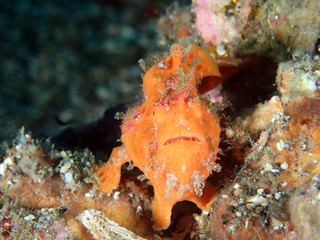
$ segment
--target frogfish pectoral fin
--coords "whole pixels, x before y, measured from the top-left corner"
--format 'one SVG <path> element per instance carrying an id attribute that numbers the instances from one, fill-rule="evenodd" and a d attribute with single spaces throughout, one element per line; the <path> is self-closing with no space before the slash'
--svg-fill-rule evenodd
<path id="1" fill-rule="evenodd" d="M 110 193 L 119 185 L 121 176 L 121 167 L 124 163 L 128 162 L 127 154 L 124 146 L 122 144 L 122 146 L 115 148 L 114 148 L 108 161 L 105 165 L 98 167 L 95 171 L 99 177 L 101 181 L 101 183 L 98 188 L 100 192 L 101 191 L 106 193 Z"/>
<path id="2" fill-rule="evenodd" d="M 202 191 L 203 192 L 201 196 L 195 195 L 194 196 L 188 200 L 194 202 L 198 207 L 204 211 L 209 211 L 211 207 L 212 204 L 217 197 L 217 191 L 211 184 L 207 182 L 205 186 Z"/>
<path id="3" fill-rule="evenodd" d="M 168 228 L 171 222 L 171 214 L 172 208 L 175 202 L 165 201 L 164 199 L 160 198 L 154 198 L 153 202 L 152 203 L 152 210 L 153 214 L 154 228 L 157 229 L 164 229 Z"/>
<path id="4" fill-rule="evenodd" d="M 171 221 L 172 209 L 174 205 L 178 202 L 183 201 L 190 201 L 196 204 L 201 210 L 205 211 L 209 211 L 213 202 L 216 198 L 217 194 L 217 190 L 211 185 L 208 182 L 203 189 L 201 197 L 199 196 L 193 191 L 186 191 L 181 198 L 178 197 L 178 191 L 173 190 L 172 194 L 176 197 L 165 198 L 165 194 L 160 191 L 155 193 L 154 198 L 152 203 L 152 207 L 154 226 L 155 229 L 167 229 L 170 225 Z"/>

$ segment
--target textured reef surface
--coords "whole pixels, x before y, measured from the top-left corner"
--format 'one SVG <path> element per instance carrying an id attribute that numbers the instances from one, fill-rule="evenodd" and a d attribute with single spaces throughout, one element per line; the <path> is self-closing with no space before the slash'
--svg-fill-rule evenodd
<path id="1" fill-rule="evenodd" d="M 15 0 L 4 3 L 0 12 L 1 44 L 0 139 L 0 237 L 7 239 L 298 239 L 320 239 L 320 15 L 320 2 L 316 0 L 289 1 L 259 0 L 195 0 L 191 2 L 135 1 L 40 1 Z"/>

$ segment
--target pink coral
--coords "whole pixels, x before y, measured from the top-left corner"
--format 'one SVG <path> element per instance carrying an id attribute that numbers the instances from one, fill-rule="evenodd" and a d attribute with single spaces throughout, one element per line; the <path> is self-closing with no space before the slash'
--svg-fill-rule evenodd
<path id="1" fill-rule="evenodd" d="M 211 13 L 209 3 L 205 0 L 197 0 L 196 5 L 197 3 L 197 7 L 195 8 L 196 16 L 197 16 L 196 21 L 196 27 L 198 30 L 205 43 L 211 43 L 215 45 L 217 44 L 217 30 L 215 26 L 213 25 L 211 17 Z"/>

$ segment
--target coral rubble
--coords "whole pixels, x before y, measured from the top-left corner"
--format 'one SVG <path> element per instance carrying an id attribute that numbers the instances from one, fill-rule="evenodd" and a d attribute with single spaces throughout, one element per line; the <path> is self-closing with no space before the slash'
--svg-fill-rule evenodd
<path id="1" fill-rule="evenodd" d="M 39 231 L 44 237 L 41 239 L 56 239 L 61 232 L 65 231 L 66 238 L 75 239 L 89 239 L 89 235 L 83 225 L 76 220 L 77 215 L 87 208 L 99 210 L 107 217 L 111 218 L 127 228 L 144 235 L 148 235 L 147 228 L 151 229 L 150 223 L 136 215 L 141 205 L 138 195 L 143 193 L 135 192 L 135 187 L 127 187 L 127 194 L 114 193 L 110 196 L 99 196 L 96 189 L 91 184 L 95 178 L 90 171 L 95 162 L 94 157 L 89 151 L 79 152 L 62 151 L 54 150 L 49 142 L 42 143 L 33 140 L 29 134 L 25 134 L 23 128 L 13 143 L 13 147 L 4 146 L 4 162 L 0 165 L 1 171 L 1 177 L 0 182 L 3 204 L 1 209 L 3 222 L 7 221 L 12 222 L 10 229 L 2 227 L 1 232 L 11 238 L 17 237 L 21 238 L 36 237 Z M 133 199 L 126 194 L 138 197 Z M 28 225 L 28 232 L 24 229 Z M 122 211 L 125 215 L 119 215 Z"/>

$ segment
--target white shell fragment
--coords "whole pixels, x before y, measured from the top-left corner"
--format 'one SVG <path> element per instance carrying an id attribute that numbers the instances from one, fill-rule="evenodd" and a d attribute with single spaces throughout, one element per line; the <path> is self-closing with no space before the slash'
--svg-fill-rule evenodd
<path id="1" fill-rule="evenodd" d="M 88 230 L 94 237 L 95 239 L 118 240 L 146 240 L 136 235 L 132 232 L 118 225 L 118 224 L 104 216 L 101 212 L 91 209 L 89 209 L 84 211 L 77 216 L 77 220 L 79 220 Z"/>
<path id="2" fill-rule="evenodd" d="M 25 217 L 24 218 L 25 221 L 28 221 L 36 219 L 35 218 L 35 216 L 31 214 L 30 214 Z"/>

